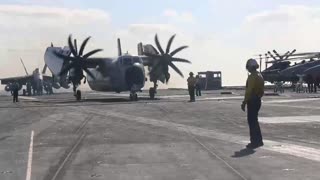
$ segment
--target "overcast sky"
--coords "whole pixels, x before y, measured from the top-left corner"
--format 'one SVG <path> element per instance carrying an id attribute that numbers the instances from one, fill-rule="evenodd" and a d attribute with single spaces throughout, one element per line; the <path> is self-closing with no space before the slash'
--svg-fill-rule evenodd
<path id="1" fill-rule="evenodd" d="M 46 48 L 51 42 L 57 46 L 66 45 L 68 35 L 72 33 L 75 38 L 81 40 L 90 35 L 92 39 L 87 49 L 98 48 L 105 49 L 97 56 L 116 56 L 117 52 L 116 45 L 116 38 L 120 37 L 122 41 L 123 51 L 128 51 L 132 54 L 137 54 L 137 42 L 153 43 L 154 35 L 158 33 L 162 46 L 166 46 L 168 38 L 173 34 L 177 34 L 173 47 L 187 45 L 191 47 L 176 55 L 192 61 L 192 65 L 177 64 L 186 76 L 190 71 L 221 70 L 224 85 L 243 85 L 247 75 L 244 68 L 246 60 L 257 54 L 274 49 L 283 52 L 294 49 L 298 51 L 318 51 L 320 47 L 320 0 L 271 0 L 267 1 L 255 0 L 196 0 L 141 0 L 137 1 L 125 0 L 0 0 L 0 77 L 8 77 L 18 75 L 24 75 L 24 70 L 19 60 L 20 56 L 24 60 L 28 70 L 32 71 L 36 67 L 44 67 L 43 55 Z M 171 71 L 173 77 L 168 87 L 185 87 L 185 79 L 180 78 Z"/>

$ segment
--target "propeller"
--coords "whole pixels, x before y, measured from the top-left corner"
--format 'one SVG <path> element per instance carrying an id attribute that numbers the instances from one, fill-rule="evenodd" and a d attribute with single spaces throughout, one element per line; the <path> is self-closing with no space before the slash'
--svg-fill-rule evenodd
<path id="1" fill-rule="evenodd" d="M 171 36 L 168 42 L 165 50 L 161 47 L 157 34 L 155 36 L 155 42 L 157 49 L 155 49 L 156 54 L 150 53 L 143 53 L 148 57 L 153 58 L 156 60 L 151 69 L 150 74 L 154 74 L 160 70 L 165 76 L 166 83 L 168 83 L 169 79 L 170 79 L 169 68 L 170 67 L 182 77 L 184 77 L 183 74 L 176 66 L 173 62 L 178 62 L 191 63 L 190 61 L 182 58 L 178 58 L 174 57 L 177 53 L 188 47 L 189 46 L 182 46 L 170 52 L 171 46 L 173 41 L 175 37 L 175 35 Z"/>
<path id="2" fill-rule="evenodd" d="M 276 61 L 278 60 L 272 55 L 273 54 L 269 51 L 267 52 L 270 56 L 271 57 Z"/>
<path id="3" fill-rule="evenodd" d="M 294 50 L 290 52 L 289 51 L 285 54 L 287 54 L 284 59 L 286 60 L 287 59 L 291 56 L 296 52 L 296 49 L 294 49 Z"/>
<path id="4" fill-rule="evenodd" d="M 63 68 L 59 74 L 60 76 L 67 73 L 68 71 L 73 70 L 74 73 L 72 78 L 79 80 L 79 81 L 84 77 L 83 72 L 84 71 L 93 79 L 95 79 L 95 76 L 88 70 L 88 66 L 90 62 L 88 58 L 98 52 L 102 51 L 102 49 L 96 49 L 89 52 L 83 55 L 84 49 L 88 42 L 91 37 L 87 37 L 83 42 L 80 47 L 79 52 L 78 50 L 77 41 L 75 38 L 72 44 L 72 36 L 70 35 L 69 34 L 68 43 L 71 53 L 74 56 L 68 56 L 55 52 L 56 56 L 61 58 L 65 61 L 67 65 Z"/>
<path id="5" fill-rule="evenodd" d="M 280 54 L 275 50 L 273 50 L 273 53 L 280 59 L 278 60 L 282 60 L 282 56 L 280 56 Z"/>

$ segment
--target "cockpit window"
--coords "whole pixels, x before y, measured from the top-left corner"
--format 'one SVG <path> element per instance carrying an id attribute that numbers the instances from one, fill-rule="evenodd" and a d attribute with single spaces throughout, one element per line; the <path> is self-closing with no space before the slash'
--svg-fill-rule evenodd
<path id="1" fill-rule="evenodd" d="M 141 63 L 141 59 L 138 57 L 133 57 L 133 63 Z"/>
<path id="2" fill-rule="evenodd" d="M 141 59 L 138 57 L 121 57 L 120 62 L 120 64 L 125 65 L 131 65 L 135 63 L 141 63 Z"/>
<path id="3" fill-rule="evenodd" d="M 132 63 L 132 58 L 130 57 L 123 57 L 122 59 L 122 63 L 125 65 L 131 65 Z"/>

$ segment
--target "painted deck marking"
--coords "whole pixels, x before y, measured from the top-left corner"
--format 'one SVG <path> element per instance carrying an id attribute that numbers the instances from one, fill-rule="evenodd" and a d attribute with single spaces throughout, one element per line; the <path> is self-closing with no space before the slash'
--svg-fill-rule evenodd
<path id="1" fill-rule="evenodd" d="M 31 180 L 32 164 L 33 148 L 33 142 L 34 132 L 32 129 L 31 133 L 30 142 L 28 156 L 28 162 L 26 176 L 26 180 Z"/>

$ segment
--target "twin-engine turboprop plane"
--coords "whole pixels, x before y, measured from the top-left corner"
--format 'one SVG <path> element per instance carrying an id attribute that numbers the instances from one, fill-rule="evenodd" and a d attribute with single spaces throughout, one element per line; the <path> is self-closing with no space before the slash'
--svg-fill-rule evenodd
<path id="1" fill-rule="evenodd" d="M 149 89 L 149 96 L 153 99 L 156 93 L 157 86 L 157 82 L 168 83 L 170 77 L 169 70 L 169 66 L 177 72 L 182 78 L 183 76 L 182 72 L 172 63 L 177 62 L 192 63 L 188 60 L 174 57 L 174 55 L 188 47 L 186 46 L 180 47 L 171 52 L 170 51 L 171 45 L 176 35 L 171 36 L 169 40 L 165 52 L 162 48 L 159 42 L 157 35 L 155 35 L 155 42 L 157 49 L 153 46 L 149 44 L 145 45 L 141 43 L 138 44 L 138 55 L 134 56 L 127 53 L 126 54 L 122 54 L 120 39 L 118 39 L 118 57 L 113 58 L 109 57 L 103 58 L 90 57 L 103 49 L 96 49 L 84 54 L 84 49 L 90 38 L 90 36 L 84 40 L 79 49 L 78 48 L 76 39 L 72 40 L 71 34 L 68 39 L 68 44 L 69 48 L 64 49 L 60 48 L 48 47 L 45 53 L 45 61 L 51 71 L 55 76 L 62 77 L 67 77 L 68 82 L 72 83 L 74 94 L 77 100 L 81 100 L 81 92 L 78 88 L 84 78 L 84 83 L 88 82 L 90 89 L 97 91 L 110 92 L 115 92 L 119 93 L 123 91 L 130 91 L 130 100 L 138 100 L 137 92 L 141 91 L 144 86 L 147 79 L 146 76 L 149 75 L 150 81 L 154 83 L 154 87 Z M 148 66 L 149 73 L 146 74 L 144 66 Z M 86 71 L 86 77 L 84 74 Z"/>

